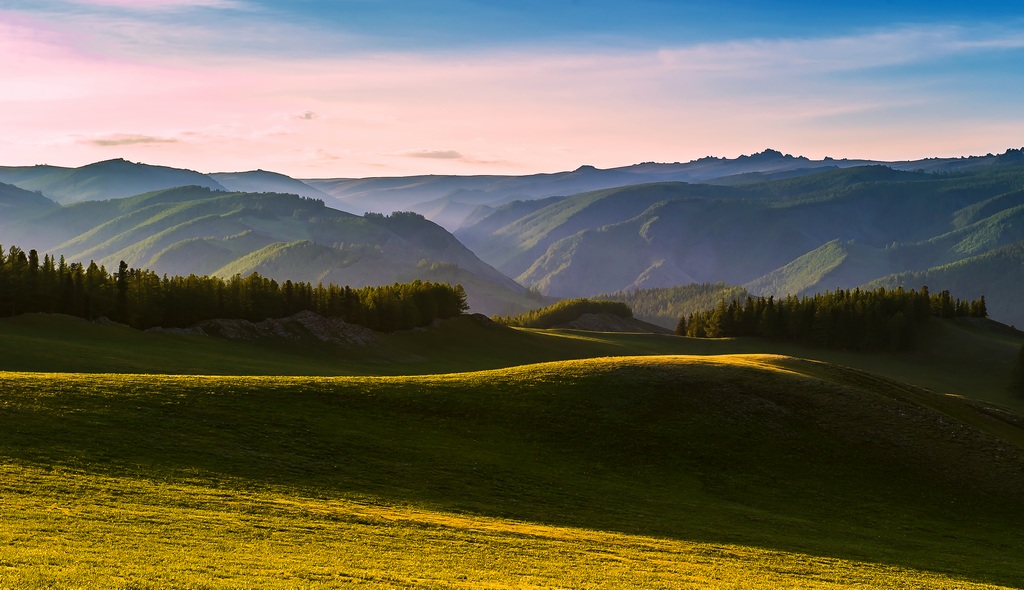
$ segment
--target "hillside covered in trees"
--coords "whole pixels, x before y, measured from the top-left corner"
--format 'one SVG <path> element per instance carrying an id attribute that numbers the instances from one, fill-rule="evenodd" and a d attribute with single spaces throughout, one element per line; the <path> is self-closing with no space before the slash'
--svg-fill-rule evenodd
<path id="1" fill-rule="evenodd" d="M 246 319 L 252 321 L 285 317 L 305 310 L 383 331 L 406 329 L 430 324 L 433 320 L 454 317 L 468 310 L 463 286 L 424 281 L 354 289 L 330 284 L 285 281 L 281 283 L 254 273 L 243 277 L 239 273 L 227 279 L 209 276 L 160 276 L 151 270 L 131 268 L 122 260 L 117 271 L 110 274 L 103 265 L 66 262 L 62 255 L 57 261 L 47 254 L 41 259 L 35 250 L 26 251 L 13 245 L 5 253 L 0 248 L 0 317 L 35 312 L 68 314 L 92 320 L 103 317 L 140 329 L 155 327 L 186 327 L 206 319 Z"/>
<path id="2" fill-rule="evenodd" d="M 620 187 L 550 199 L 531 207 L 518 202 L 501 205 L 454 234 L 483 259 L 523 285 L 550 296 L 573 297 L 719 282 L 743 287 L 754 296 L 803 296 L 834 289 L 915 287 L 926 283 L 974 298 L 983 286 L 994 320 L 1024 326 L 1024 310 L 1010 302 L 1020 301 L 1020 258 L 1016 255 L 1024 241 L 1024 162 L 1016 149 L 983 166 L 951 170 L 896 170 L 882 165 L 820 170 L 788 178 L 752 178 L 736 184 L 719 185 L 666 182 Z M 946 277 L 964 281 L 972 290 L 945 282 Z M 944 280 L 908 281 L 905 278 L 936 276 Z"/>
<path id="3" fill-rule="evenodd" d="M 621 302 L 579 298 L 560 301 L 551 305 L 514 316 L 495 316 L 493 320 L 506 326 L 536 328 L 549 328 L 568 323 L 585 314 L 608 314 L 624 318 L 632 318 L 633 314 L 629 306 Z"/>
<path id="4" fill-rule="evenodd" d="M 160 275 L 211 275 L 227 280 L 236 274 L 247 276 L 254 272 L 282 283 L 286 281 L 346 285 L 353 288 L 418 280 L 465 285 L 469 304 L 482 313 L 517 313 L 537 306 L 539 300 L 521 286 L 480 260 L 446 230 L 414 213 L 359 216 L 327 207 L 323 201 L 290 194 L 229 192 L 196 186 L 173 187 L 133 196 L 59 205 L 35 193 L 7 185 L 0 186 L 0 243 L 65 256 L 68 261 L 87 263 L 92 260 L 112 271 L 124 260 L 132 268 L 150 269 Z"/>
<path id="5" fill-rule="evenodd" d="M 921 327 L 929 317 L 988 317 L 984 296 L 971 301 L 953 298 L 948 291 L 930 295 L 927 287 L 922 287 L 920 291 L 898 288 L 894 290 L 838 290 L 808 297 L 788 296 L 784 299 L 747 297 L 744 301 L 722 299 L 715 308 L 681 317 L 675 334 L 701 338 L 753 336 L 792 341 L 816 346 L 854 350 L 909 350 L 915 347 Z"/>
<path id="6" fill-rule="evenodd" d="M 723 299 L 727 301 L 734 299 L 742 300 L 751 295 L 745 288 L 720 283 L 695 283 L 671 287 L 634 289 L 608 294 L 597 295 L 593 299 L 602 300 L 619 301 L 628 305 L 636 318 L 671 329 L 675 327 L 680 317 L 713 308 L 717 302 Z"/>

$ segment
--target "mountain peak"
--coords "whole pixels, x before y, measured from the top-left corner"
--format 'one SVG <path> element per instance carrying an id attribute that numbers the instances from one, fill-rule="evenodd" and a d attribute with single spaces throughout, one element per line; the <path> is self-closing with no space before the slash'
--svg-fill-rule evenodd
<path id="1" fill-rule="evenodd" d="M 83 168 L 96 167 L 110 166 L 123 165 L 135 165 L 135 164 L 123 158 L 116 158 L 97 162 L 83 166 Z"/>
<path id="2" fill-rule="evenodd" d="M 1017 149 L 1009 148 L 1002 154 L 997 155 L 996 158 L 999 160 L 1011 160 L 1015 161 L 1020 160 L 1024 160 L 1024 148 Z"/>
<path id="3" fill-rule="evenodd" d="M 764 151 L 752 154 L 749 156 L 742 155 L 736 158 L 740 160 L 747 159 L 754 159 L 763 161 L 770 160 L 808 160 L 804 156 L 795 157 L 790 154 L 784 154 L 777 150 L 770 148 L 766 148 Z"/>

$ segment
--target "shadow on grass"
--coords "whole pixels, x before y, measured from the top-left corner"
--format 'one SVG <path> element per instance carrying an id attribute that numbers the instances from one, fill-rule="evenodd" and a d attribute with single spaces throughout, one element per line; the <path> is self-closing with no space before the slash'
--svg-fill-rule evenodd
<path id="1" fill-rule="evenodd" d="M 1022 450 L 885 390 L 875 393 L 791 374 L 720 364 L 672 365 L 625 360 L 555 364 L 472 375 L 416 378 L 233 378 L 85 375 L 0 376 L 0 454 L 16 461 L 115 476 L 201 481 L 230 489 L 278 487 L 315 497 L 370 495 L 388 502 L 559 525 L 706 542 L 733 543 L 952 573 L 980 581 L 1020 586 L 1024 581 L 1024 565 L 1018 560 L 1024 526 Z"/>

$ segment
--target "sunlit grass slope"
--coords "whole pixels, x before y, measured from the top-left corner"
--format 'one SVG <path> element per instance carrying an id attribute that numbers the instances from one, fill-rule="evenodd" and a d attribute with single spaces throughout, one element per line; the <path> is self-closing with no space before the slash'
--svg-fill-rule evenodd
<path id="1" fill-rule="evenodd" d="M 743 353 L 772 353 L 814 359 L 857 368 L 944 393 L 951 393 L 1000 404 L 1024 413 L 1024 399 L 1013 397 L 1008 390 L 1011 369 L 1024 336 L 987 322 L 931 321 L 916 351 L 908 353 L 862 353 L 820 349 L 750 338 L 728 339 L 694 339 L 652 334 L 603 333 L 569 330 L 510 329 L 482 323 L 469 316 L 446 321 L 440 327 L 381 335 L 373 344 L 345 349 L 316 343 L 275 341 L 260 345 L 207 337 L 146 333 L 119 326 L 104 326 L 69 317 L 32 314 L 0 319 L 0 369 L 10 371 L 248 375 L 404 375 L 472 371 L 548 361 L 613 356 L 675 354 L 712 355 Z"/>
<path id="2" fill-rule="evenodd" d="M 411 377 L 232 377 L 4 373 L 0 382 L 0 587 L 332 587 L 351 580 L 401 587 L 846 587 L 972 587 L 976 583 L 1024 585 L 1020 548 L 1024 543 L 1024 433 L 1019 417 L 963 399 L 935 394 L 850 369 L 785 357 L 744 355 L 707 358 L 651 356 L 567 361 L 472 373 Z"/>
<path id="3" fill-rule="evenodd" d="M 471 371 L 553 360 L 587 358 L 596 356 L 682 353 L 693 347 L 683 339 L 656 335 L 579 334 L 572 331 L 550 332 L 510 329 L 467 316 L 445 321 L 440 327 L 377 334 L 370 344 L 344 347 L 313 341 L 274 340 L 257 343 L 191 335 L 144 332 L 118 325 L 100 325 L 67 315 L 30 314 L 0 319 L 0 371 L 249 375 L 392 375 Z"/>

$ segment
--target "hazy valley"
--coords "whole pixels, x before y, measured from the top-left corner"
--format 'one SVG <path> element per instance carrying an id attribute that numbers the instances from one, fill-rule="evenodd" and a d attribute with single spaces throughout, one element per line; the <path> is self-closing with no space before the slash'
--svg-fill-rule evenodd
<path id="1" fill-rule="evenodd" d="M 747 289 L 751 294 L 780 297 L 869 285 L 914 288 L 940 280 L 962 298 L 988 297 L 993 318 L 1024 326 L 1024 312 L 1013 290 L 1021 279 L 1020 249 L 1024 239 L 1024 159 L 1018 149 L 997 156 L 880 164 L 845 160 L 813 161 L 769 151 L 732 160 L 708 158 L 684 164 L 644 164 L 605 171 L 585 167 L 573 172 L 521 177 L 427 177 L 302 181 L 266 171 L 206 174 L 114 160 L 74 169 L 48 167 L 0 168 L 5 214 L 0 224 L 6 242 L 112 267 L 121 260 L 162 273 L 231 275 L 256 271 L 273 278 L 365 286 L 421 278 L 465 283 L 475 311 L 489 314 L 519 313 L 544 301 L 525 296 L 524 286 L 551 297 L 585 297 L 622 291 L 722 282 Z M 426 203 L 442 199 L 469 212 L 454 224 Z M 437 221 L 450 232 L 417 217 L 361 217 L 363 212 L 390 213 L 409 210 Z"/>

